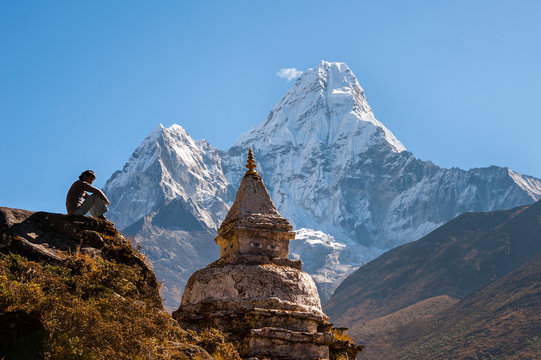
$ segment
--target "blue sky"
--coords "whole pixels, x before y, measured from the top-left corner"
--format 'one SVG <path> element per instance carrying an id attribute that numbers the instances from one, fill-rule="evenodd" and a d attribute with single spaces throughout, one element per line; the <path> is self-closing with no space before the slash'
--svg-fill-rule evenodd
<path id="1" fill-rule="evenodd" d="M 92 168 L 99 174 L 95 184 L 101 187 L 114 171 L 121 169 L 135 148 L 155 126 L 179 123 L 196 139 L 206 138 L 212 145 L 226 151 L 239 135 L 265 119 L 270 110 L 293 83 L 275 75 L 282 68 L 306 69 L 317 66 L 321 60 L 346 62 L 356 75 L 375 114 L 415 156 L 444 167 L 472 168 L 492 165 L 507 166 L 519 172 L 541 177 L 541 86 L 541 1 L 402 1 L 165 1 L 0 1 L 0 206 L 59 212 L 64 212 L 65 192 L 83 169 Z"/>

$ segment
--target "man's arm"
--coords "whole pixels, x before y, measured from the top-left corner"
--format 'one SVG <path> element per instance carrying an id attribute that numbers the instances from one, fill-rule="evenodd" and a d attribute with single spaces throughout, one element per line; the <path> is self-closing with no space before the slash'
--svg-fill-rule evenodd
<path id="1" fill-rule="evenodd" d="M 104 193 L 99 189 L 89 184 L 85 183 L 85 188 L 84 190 L 93 194 L 96 194 L 100 196 L 108 206 L 109 204 L 110 206 L 110 202 Z"/>

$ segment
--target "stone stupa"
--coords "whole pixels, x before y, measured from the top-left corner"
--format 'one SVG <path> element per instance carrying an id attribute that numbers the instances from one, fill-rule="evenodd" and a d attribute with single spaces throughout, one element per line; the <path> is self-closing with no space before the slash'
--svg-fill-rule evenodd
<path id="1" fill-rule="evenodd" d="M 273 203 L 261 178 L 256 171 L 251 149 L 248 156 L 248 170 L 241 182 L 234 203 L 219 229 L 215 241 L 220 247 L 220 259 L 204 268 L 192 274 L 186 286 L 179 309 L 172 316 L 184 327 L 196 330 L 216 328 L 228 334 L 237 347 L 241 356 L 246 359 L 327 359 L 331 358 L 354 359 L 363 348 L 354 344 L 342 334 L 343 329 L 334 329 L 321 309 L 320 299 L 314 282 L 310 275 L 302 271 L 302 261 L 288 259 L 289 241 L 296 237 L 288 221 L 280 216 Z"/>

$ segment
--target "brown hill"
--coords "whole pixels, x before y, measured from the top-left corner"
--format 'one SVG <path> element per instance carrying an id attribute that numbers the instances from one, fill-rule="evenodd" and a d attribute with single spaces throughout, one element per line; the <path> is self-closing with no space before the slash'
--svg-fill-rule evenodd
<path id="1" fill-rule="evenodd" d="M 395 312 L 369 321 L 364 323 L 362 327 L 357 327 L 349 331 L 349 335 L 356 337 L 371 337 L 371 340 L 376 340 L 373 334 L 380 333 L 384 334 L 393 332 L 398 328 L 409 324 L 415 321 L 426 319 L 429 316 L 440 313 L 458 302 L 458 300 L 445 295 L 423 300 L 415 304 Z"/>
<path id="2" fill-rule="evenodd" d="M 428 307 L 421 302 L 445 295 L 453 299 L 461 299 L 511 272 L 541 253 L 541 201 L 532 205 L 509 210 L 484 213 L 468 213 L 458 217 L 419 240 L 392 250 L 362 267 L 343 282 L 323 309 L 337 325 L 349 327 L 355 340 L 366 345 L 363 355 L 366 359 L 386 357 L 389 343 L 401 344 L 394 338 L 409 335 L 395 330 L 404 327 L 407 322 L 397 320 L 396 327 L 389 327 L 389 322 L 382 322 L 385 317 L 394 314 L 391 318 L 411 318 L 413 324 L 423 318 L 419 311 L 426 311 L 425 319 L 435 316 L 434 307 Z M 440 302 L 439 312 L 450 306 L 453 302 Z M 385 339 L 382 349 L 376 341 L 369 342 L 374 338 Z M 380 324 L 379 329 L 374 324 Z"/>
<path id="3" fill-rule="evenodd" d="M 398 330 L 392 345 L 393 350 L 387 353 L 387 358 L 396 359 L 414 358 L 419 359 L 451 358 L 458 359 L 541 359 L 541 255 L 512 272 L 465 298 L 429 321 L 414 322 Z"/>
<path id="4" fill-rule="evenodd" d="M 396 354 L 396 350 L 402 345 L 401 336 L 409 334 L 404 329 L 413 329 L 412 324 L 424 324 L 423 320 L 427 320 L 455 304 L 459 300 L 444 296 L 437 296 L 437 297 L 426 299 L 393 313 L 369 321 L 353 328 L 347 333 L 353 338 L 361 338 L 369 347 L 369 352 L 363 352 L 363 359 L 383 358 Z M 417 326 L 422 329 L 421 325 Z"/>
<path id="5" fill-rule="evenodd" d="M 239 359 L 232 345 L 225 342 L 224 335 L 215 330 L 199 333 L 183 330 L 163 308 L 155 275 L 141 254 L 108 221 L 77 215 L 67 215 L 28 211 L 0 207 L 0 359 L 212 359 L 211 353 L 216 359 Z"/>

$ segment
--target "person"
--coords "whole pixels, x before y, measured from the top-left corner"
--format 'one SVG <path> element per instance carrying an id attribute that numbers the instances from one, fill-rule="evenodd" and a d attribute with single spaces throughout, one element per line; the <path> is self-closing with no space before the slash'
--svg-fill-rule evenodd
<path id="1" fill-rule="evenodd" d="M 92 216 L 97 217 L 102 219 L 106 219 L 104 215 L 108 210 L 107 205 L 111 205 L 105 194 L 99 189 L 92 186 L 96 176 L 92 170 L 86 170 L 79 176 L 79 180 L 75 181 L 70 188 L 67 194 L 66 201 L 66 207 L 68 214 L 78 214 L 85 215 L 90 212 Z"/>

